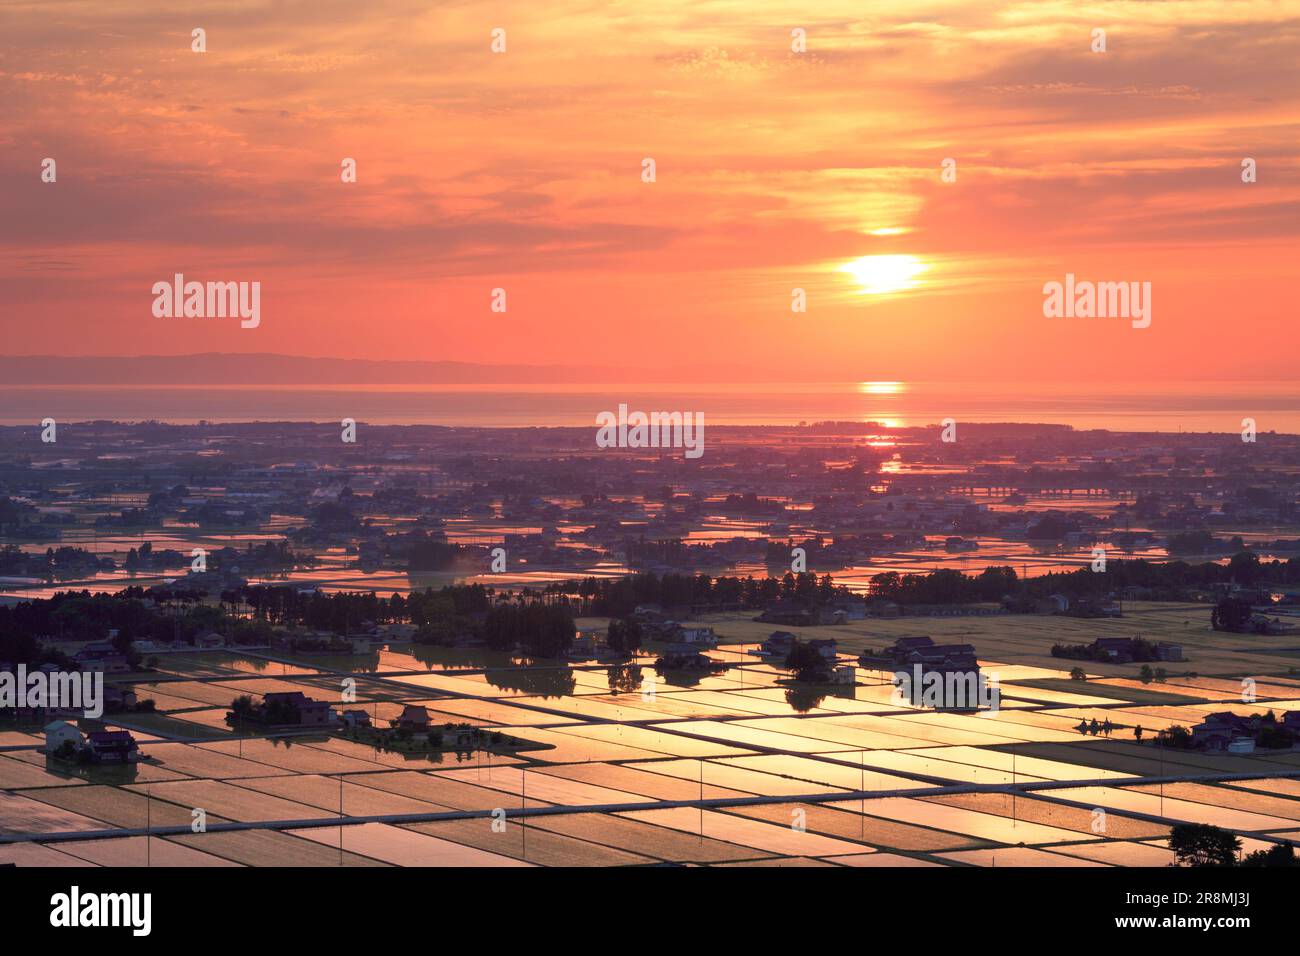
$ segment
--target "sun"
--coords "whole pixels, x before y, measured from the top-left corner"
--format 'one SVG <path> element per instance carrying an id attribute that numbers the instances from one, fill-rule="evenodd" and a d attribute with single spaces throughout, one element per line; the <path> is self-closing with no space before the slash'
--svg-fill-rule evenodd
<path id="1" fill-rule="evenodd" d="M 850 274 L 861 286 L 861 294 L 888 294 L 907 290 L 917 286 L 917 277 L 930 267 L 915 256 L 903 254 L 865 256 L 845 264 L 838 270 Z"/>
<path id="2" fill-rule="evenodd" d="M 876 395 L 895 395 L 903 393 L 906 389 L 905 383 L 896 381 L 858 382 L 858 391 L 863 394 Z"/>

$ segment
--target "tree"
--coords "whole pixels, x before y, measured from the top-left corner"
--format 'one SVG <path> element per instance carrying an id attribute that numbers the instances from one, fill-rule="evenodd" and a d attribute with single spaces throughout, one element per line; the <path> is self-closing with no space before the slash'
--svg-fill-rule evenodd
<path id="1" fill-rule="evenodd" d="M 1163 731 L 1158 732 L 1156 744 L 1174 749 L 1190 749 L 1192 745 L 1192 735 L 1187 727 L 1173 725 Z"/>
<path id="2" fill-rule="evenodd" d="M 1070 679 L 1078 681 L 1087 681 L 1087 674 L 1081 667 L 1077 666 L 1070 670 Z"/>
<path id="3" fill-rule="evenodd" d="M 1173 827 L 1169 839 L 1169 847 L 1175 854 L 1178 866 L 1203 867 L 1235 867 L 1242 842 L 1232 832 L 1207 824 L 1180 824 Z"/>
<path id="4" fill-rule="evenodd" d="M 1252 616 L 1251 606 L 1249 602 L 1241 599 L 1228 597 L 1220 600 L 1212 612 L 1211 622 L 1213 630 L 1226 631 L 1240 631 L 1246 628 Z"/>
<path id="5" fill-rule="evenodd" d="M 785 667 L 793 672 L 797 680 L 804 681 L 816 681 L 824 679 L 827 675 L 828 666 L 825 658 L 813 647 L 809 644 L 796 641 L 789 653 L 785 662 Z"/>
<path id="6" fill-rule="evenodd" d="M 609 668 L 608 675 L 608 683 L 611 693 L 633 693 L 639 689 L 642 682 L 641 667 L 633 663 L 629 663 L 625 665 L 614 665 Z"/>
<path id="7" fill-rule="evenodd" d="M 612 651 L 625 654 L 634 652 L 641 647 L 642 633 L 640 625 L 637 621 L 612 618 L 609 624 L 607 634 L 607 644 Z"/>
<path id="8" fill-rule="evenodd" d="M 1300 861 L 1296 858 L 1293 846 L 1289 844 L 1277 844 L 1266 850 L 1257 850 L 1247 855 L 1241 862 L 1241 866 L 1248 867 L 1291 867 L 1300 866 Z"/>
<path id="9" fill-rule="evenodd" d="M 1139 678 L 1143 684 L 1148 684 L 1152 682 L 1154 675 L 1152 668 L 1148 664 L 1144 664 L 1139 672 Z"/>
<path id="10" fill-rule="evenodd" d="M 77 754 L 77 747 L 71 740 L 64 740 L 54 752 L 52 756 L 65 760 L 71 760 L 75 758 Z"/>
<path id="11" fill-rule="evenodd" d="M 1233 555 L 1229 562 L 1228 567 L 1233 579 L 1238 583 L 1248 587 L 1253 585 L 1261 576 L 1260 558 L 1252 552 L 1241 551 Z"/>

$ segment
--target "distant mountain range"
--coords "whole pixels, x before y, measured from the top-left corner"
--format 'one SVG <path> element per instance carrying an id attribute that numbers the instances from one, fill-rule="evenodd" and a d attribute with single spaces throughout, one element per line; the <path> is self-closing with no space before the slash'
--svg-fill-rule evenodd
<path id="1" fill-rule="evenodd" d="M 621 367 L 498 365 L 445 361 L 399 361 L 303 357 L 268 353 L 203 353 L 171 356 L 75 357 L 61 356 L 0 356 L 0 385 L 342 385 L 517 384 L 705 382 L 710 381 L 771 381 L 762 371 L 740 367 L 682 367 L 659 369 Z"/>

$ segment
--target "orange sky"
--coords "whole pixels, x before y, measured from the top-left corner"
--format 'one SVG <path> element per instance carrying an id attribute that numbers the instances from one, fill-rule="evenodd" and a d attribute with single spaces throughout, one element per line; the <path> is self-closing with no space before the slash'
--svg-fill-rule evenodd
<path id="1" fill-rule="evenodd" d="M 0 12 L 0 306 L 5 354 L 122 354 L 240 351 L 359 357 L 656 367 L 724 363 L 771 369 L 790 379 L 1111 379 L 1292 378 L 1300 350 L 1294 328 L 1300 221 L 1300 1 L 771 3 L 753 0 L 636 3 L 227 0 L 209 3 L 9 2 Z M 242 330 L 237 321 L 154 318 L 150 286 L 178 272 L 191 279 L 262 282 L 261 326 Z M 1069 272 L 1087 280 L 1152 282 L 1153 325 L 1136 331 L 1123 319 L 1044 319 L 1042 285 Z M 865 294 L 843 264 L 872 255 L 912 255 L 924 269 L 906 292 Z M 507 289 L 508 313 L 489 312 L 492 288 Z M 342 158 L 357 159 L 359 183 L 340 182 Z M 791 288 L 807 289 L 808 312 L 791 314 Z M 1241 183 L 1242 157 L 1258 161 L 1258 183 Z M 58 183 L 40 182 L 42 158 L 56 158 Z M 207 53 L 190 52 L 192 28 L 207 30 Z M 492 28 L 506 29 L 506 53 L 490 52 Z M 957 159 L 957 182 L 940 181 L 943 158 Z M 1094 27 L 1106 29 L 1107 53 L 1090 52 Z M 657 182 L 641 182 L 642 158 L 656 159 Z M 791 52 L 792 29 L 807 31 L 807 53 Z"/>

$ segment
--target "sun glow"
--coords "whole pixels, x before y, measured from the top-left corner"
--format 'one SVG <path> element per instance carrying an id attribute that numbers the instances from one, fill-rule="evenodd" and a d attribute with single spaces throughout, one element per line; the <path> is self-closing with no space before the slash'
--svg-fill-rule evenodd
<path id="1" fill-rule="evenodd" d="M 861 286 L 861 294 L 889 294 L 913 288 L 917 285 L 916 277 L 928 269 L 928 265 L 913 255 L 898 254 L 868 256 L 857 259 L 843 265 L 839 270 L 850 274 Z"/>

